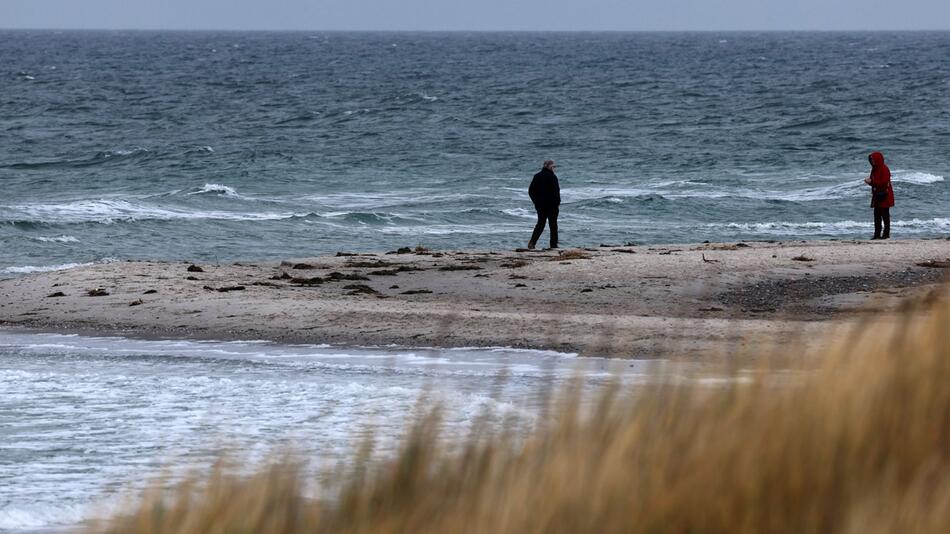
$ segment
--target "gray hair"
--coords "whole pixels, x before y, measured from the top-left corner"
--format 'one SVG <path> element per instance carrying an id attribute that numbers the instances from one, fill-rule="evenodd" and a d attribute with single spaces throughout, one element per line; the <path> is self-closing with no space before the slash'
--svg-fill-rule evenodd
<path id="1" fill-rule="evenodd" d="M 548 169 L 555 163 L 553 160 L 545 160 L 543 163 L 543 168 Z"/>

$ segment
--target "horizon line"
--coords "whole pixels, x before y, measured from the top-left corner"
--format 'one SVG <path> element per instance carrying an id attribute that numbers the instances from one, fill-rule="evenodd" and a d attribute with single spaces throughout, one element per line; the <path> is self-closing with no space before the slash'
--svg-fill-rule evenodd
<path id="1" fill-rule="evenodd" d="M 97 32 L 113 31 L 126 32 L 208 32 L 275 33 L 305 33 L 309 32 L 326 33 L 525 33 L 546 34 L 569 33 L 859 33 L 943 33 L 950 32 L 950 28 L 916 29 L 709 29 L 578 29 L 546 30 L 512 29 L 337 29 L 288 29 L 202 28 L 88 28 L 64 27 L 10 27 L 0 26 L 0 31 L 71 31 L 80 32 L 84 31 Z"/>

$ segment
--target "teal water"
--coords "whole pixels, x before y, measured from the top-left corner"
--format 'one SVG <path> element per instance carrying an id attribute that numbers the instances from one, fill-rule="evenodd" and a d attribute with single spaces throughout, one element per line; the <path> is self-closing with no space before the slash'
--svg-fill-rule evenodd
<path id="1" fill-rule="evenodd" d="M 213 261 L 287 258 L 349 250 L 377 251 L 419 245 L 437 249 L 517 247 L 526 243 L 535 217 L 525 189 L 544 158 L 557 159 L 562 187 L 561 238 L 564 246 L 768 239 L 866 238 L 870 233 L 866 154 L 883 150 L 893 171 L 897 205 L 892 213 L 895 237 L 938 237 L 950 234 L 950 193 L 945 178 L 950 170 L 950 33 L 658 33 L 654 34 L 460 33 L 206 33 L 2 31 L 0 43 L 0 275 L 113 259 L 177 259 Z"/>

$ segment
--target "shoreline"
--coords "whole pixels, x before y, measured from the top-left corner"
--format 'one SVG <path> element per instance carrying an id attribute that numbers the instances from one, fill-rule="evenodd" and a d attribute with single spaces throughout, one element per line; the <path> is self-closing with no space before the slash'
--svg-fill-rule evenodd
<path id="1" fill-rule="evenodd" d="M 601 246 L 596 248 L 528 251 L 438 251 L 400 249 L 400 253 L 348 253 L 271 262 L 241 262 L 212 265 L 169 262 L 130 261 L 91 265 L 0 280 L 0 327 L 37 331 L 159 339 L 246 340 L 370 347 L 512 347 L 633 358 L 695 358 L 732 352 L 748 353 L 761 342 L 774 347 L 804 334 L 810 338 L 857 317 L 898 309 L 908 298 L 934 293 L 946 278 L 945 262 L 950 261 L 950 240 L 924 240 L 707 243 L 680 245 Z"/>

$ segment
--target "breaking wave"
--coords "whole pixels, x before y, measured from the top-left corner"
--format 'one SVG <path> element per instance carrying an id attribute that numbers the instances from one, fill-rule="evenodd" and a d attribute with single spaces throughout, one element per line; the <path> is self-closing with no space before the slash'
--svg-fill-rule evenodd
<path id="1" fill-rule="evenodd" d="M 206 183 L 200 190 L 194 191 L 186 194 L 191 195 L 209 194 L 226 196 L 238 198 L 248 198 L 238 194 L 234 188 L 225 185 L 213 183 Z"/>
<path id="2" fill-rule="evenodd" d="M 704 226 L 711 229 L 726 229 L 746 233 L 789 236 L 810 235 L 831 235 L 850 234 L 860 230 L 866 231 L 873 226 L 870 221 L 845 220 L 828 222 L 788 222 L 784 221 L 772 222 L 742 223 L 710 224 Z M 950 231 L 950 218 L 943 218 L 921 219 L 916 218 L 905 220 L 891 220 L 891 226 L 901 228 L 912 233 L 945 232 Z"/>
<path id="3" fill-rule="evenodd" d="M 925 185 L 937 183 L 944 181 L 944 177 L 939 175 L 932 174 L 924 172 L 904 171 L 894 171 L 892 175 L 892 181 Z"/>
<path id="4" fill-rule="evenodd" d="M 47 236 L 43 236 L 33 237 L 32 239 L 40 242 L 61 243 L 78 243 L 79 239 L 75 237 L 66 235 L 62 235 L 60 236 L 55 236 L 51 237 Z"/>
<path id="5" fill-rule="evenodd" d="M 26 266 L 14 266 L 3 268 L 0 273 L 5 274 L 24 274 L 64 270 L 91 265 L 93 263 L 66 263 L 66 264 L 39 266 L 28 265 Z"/>
<path id="6" fill-rule="evenodd" d="M 30 532 L 36 529 L 43 531 L 55 526 L 61 526 L 65 527 L 75 525 L 87 517 L 87 506 L 79 505 L 70 505 L 62 503 L 56 503 L 52 505 L 46 504 L 37 504 L 29 506 L 4 508 L 0 510 L 0 531 L 16 531 L 20 530 Z"/>
<path id="7" fill-rule="evenodd" d="M 163 207 L 121 199 L 94 199 L 51 204 L 29 204 L 2 207 L 4 211 L 13 212 L 5 215 L 6 222 L 40 224 L 61 224 L 94 223 L 110 224 L 118 222 L 130 222 L 146 220 L 223 220 L 246 221 L 279 220 L 307 215 L 288 212 L 238 212 L 214 210 L 203 210 L 174 207 Z"/>

